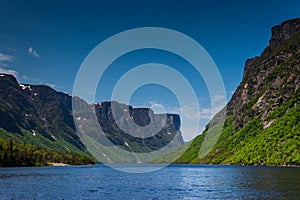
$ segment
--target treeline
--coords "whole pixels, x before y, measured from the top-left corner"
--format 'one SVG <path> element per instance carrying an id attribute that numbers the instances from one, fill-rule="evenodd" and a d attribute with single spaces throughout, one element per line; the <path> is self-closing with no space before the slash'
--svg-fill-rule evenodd
<path id="1" fill-rule="evenodd" d="M 94 164 L 94 159 L 85 155 L 72 153 L 60 152 L 48 150 L 35 146 L 27 144 L 23 144 L 15 141 L 0 138 L 0 166 L 4 167 L 13 166 L 43 166 L 48 165 L 51 163 L 62 163 L 66 164 L 75 165 Z"/>

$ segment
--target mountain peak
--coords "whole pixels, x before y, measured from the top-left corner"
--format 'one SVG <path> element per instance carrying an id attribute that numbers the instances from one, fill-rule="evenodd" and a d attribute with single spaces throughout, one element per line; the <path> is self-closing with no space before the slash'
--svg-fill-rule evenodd
<path id="1" fill-rule="evenodd" d="M 15 82 L 17 85 L 17 80 L 14 76 L 10 74 L 0 73 L 0 81 L 6 81 Z"/>
<path id="2" fill-rule="evenodd" d="M 231 98 L 226 107 L 226 118 L 224 125 L 220 123 L 215 123 L 214 117 L 209 123 L 214 125 L 205 130 L 203 134 L 194 139 L 190 148 L 176 162 L 192 162 L 209 163 L 265 165 L 300 165 L 299 149 L 300 115 L 300 44 L 300 18 L 284 21 L 279 25 L 272 28 L 272 34 L 269 45 L 265 49 L 262 54 L 246 61 L 243 79 Z M 219 134 L 218 142 L 204 157 L 200 157 L 199 153 L 202 147 L 206 148 L 205 138 L 212 138 Z"/>
<path id="3" fill-rule="evenodd" d="M 271 31 L 272 31 L 272 35 L 270 40 L 269 43 L 271 50 L 278 47 L 279 46 L 285 41 L 289 39 L 292 36 L 300 32 L 300 18 L 295 18 L 297 19 L 293 19 L 282 22 L 281 24 L 273 27 Z"/>
<path id="4" fill-rule="evenodd" d="M 12 75 L 8 74 L 0 73 L 0 90 L 1 92 L 7 94 L 5 95 L 9 95 L 10 91 L 13 90 L 19 90 L 20 87 L 18 82 L 16 78 Z"/>
<path id="5" fill-rule="evenodd" d="M 11 77 L 15 78 L 13 75 L 4 73 L 0 73 L 0 77 Z"/>

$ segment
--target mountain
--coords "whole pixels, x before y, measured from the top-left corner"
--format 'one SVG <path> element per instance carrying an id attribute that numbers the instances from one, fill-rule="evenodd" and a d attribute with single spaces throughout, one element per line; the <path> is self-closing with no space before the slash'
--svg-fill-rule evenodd
<path id="1" fill-rule="evenodd" d="M 260 56 L 247 60 L 245 65 L 243 78 L 226 107 L 215 116 L 209 123 L 204 132 L 182 148 L 176 151 L 156 159 L 156 162 L 164 162 L 181 152 L 185 151 L 181 157 L 175 162 L 180 163 L 206 163 L 229 164 L 270 165 L 300 165 L 300 106 L 299 102 L 300 94 L 300 18 L 286 21 L 279 25 L 272 28 L 272 35 L 268 45 L 264 50 Z M 209 139 L 215 136 L 219 137 L 216 145 L 210 146 Z M 200 150 L 203 146 L 210 147 L 207 152 Z M 221 115 L 225 115 L 225 122 L 219 121 Z"/>
<path id="2" fill-rule="evenodd" d="M 75 99 L 73 104 L 77 104 L 73 110 L 75 121 L 77 125 L 78 134 L 91 153 L 101 162 L 147 162 L 156 155 L 162 154 L 161 151 L 165 152 L 176 149 L 184 144 L 180 129 L 180 117 L 176 114 L 155 114 L 150 108 L 133 108 L 132 106 L 116 102 L 117 101 L 101 102 L 90 105 L 80 100 L 77 102 Z M 98 126 L 100 125 L 101 129 Z"/>
<path id="3" fill-rule="evenodd" d="M 29 143 L 50 149 L 54 149 L 62 151 L 70 151 L 80 153 L 86 153 L 84 145 L 80 142 L 80 138 L 77 136 L 71 112 L 72 106 L 72 98 L 68 95 L 58 92 L 47 86 L 37 85 L 38 86 L 19 84 L 18 83 L 14 76 L 2 74 L 0 76 L 0 128 L 2 129 L 1 136 L 4 137 L 18 139 L 22 142 L 25 141 Z"/>
<path id="4" fill-rule="evenodd" d="M 152 110 L 148 108 L 134 108 L 130 106 L 116 102 L 107 102 L 97 103 L 90 105 L 78 97 L 60 92 L 58 92 L 48 86 L 40 85 L 19 84 L 14 76 L 6 74 L 0 74 L 0 137 L 5 139 L 36 146 L 48 150 L 53 150 L 59 152 L 67 152 L 80 154 L 90 156 L 85 141 L 81 141 L 80 135 L 77 130 L 76 124 L 82 127 L 88 127 L 90 137 L 92 133 L 97 139 L 99 135 L 96 128 L 100 124 L 107 138 L 115 145 L 127 151 L 136 153 L 151 152 L 163 147 L 175 137 L 177 146 L 183 144 L 183 141 L 180 130 L 180 120 L 179 116 L 174 114 L 158 115 L 154 114 Z M 120 111 L 128 108 L 128 116 L 137 124 L 143 127 L 149 124 L 153 120 L 155 126 L 163 128 L 155 136 L 142 138 L 134 137 L 126 133 L 135 130 L 137 135 L 147 134 L 129 126 L 129 119 L 124 116 L 120 112 L 116 122 L 116 116 L 112 117 L 112 105 Z M 91 116 L 85 116 L 86 109 L 96 114 L 98 124 L 91 124 Z M 72 103 L 75 102 L 81 105 L 83 109 L 79 113 L 72 110 Z M 113 161 L 116 153 L 110 157 L 106 156 L 98 161 Z M 127 131 L 121 130 L 118 126 L 118 122 L 128 127 Z M 103 149 L 107 146 L 104 140 L 97 141 Z M 136 162 L 135 158 L 126 158 L 121 161 L 131 161 Z M 164 125 L 160 122 L 162 116 L 166 116 Z M 72 116 L 75 112 L 77 117 Z M 73 122 L 75 117 L 76 123 Z"/>
<path id="5" fill-rule="evenodd" d="M 184 143 L 180 130 L 180 119 L 179 115 L 175 114 L 166 114 L 164 120 L 163 116 L 165 115 L 155 114 L 150 108 L 134 108 L 131 106 L 123 104 L 116 102 L 104 102 L 95 104 L 95 109 L 98 120 L 103 130 L 112 143 L 118 145 L 122 147 L 126 150 L 135 152 L 136 153 L 149 152 L 157 150 L 162 148 L 166 146 L 175 136 L 179 146 Z M 130 117 L 134 123 L 138 125 L 137 127 L 133 127 L 132 125 L 126 117 Z M 140 128 L 148 125 L 153 122 L 153 127 L 148 127 L 144 129 Z M 112 116 L 112 107 L 116 108 L 116 114 Z M 157 133 L 152 136 L 152 130 L 157 130 Z M 120 127 L 124 127 L 125 130 L 121 130 Z"/>

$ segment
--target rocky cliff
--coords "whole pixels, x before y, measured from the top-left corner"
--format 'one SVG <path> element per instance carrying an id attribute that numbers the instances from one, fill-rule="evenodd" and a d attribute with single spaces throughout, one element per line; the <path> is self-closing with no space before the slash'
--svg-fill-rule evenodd
<path id="1" fill-rule="evenodd" d="M 245 65 L 243 79 L 225 108 L 218 115 L 227 113 L 224 128 L 219 130 L 220 137 L 217 143 L 203 159 L 199 155 L 199 150 L 207 134 L 209 128 L 214 128 L 219 124 L 215 117 L 209 124 L 203 134 L 194 139 L 190 147 L 177 162 L 221 163 L 228 164 L 248 164 L 271 165 L 300 165 L 300 108 L 299 104 L 300 90 L 300 18 L 286 21 L 279 25 L 272 28 L 272 35 L 268 45 L 264 50 L 260 56 L 247 60 Z"/>
<path id="2" fill-rule="evenodd" d="M 0 74 L 0 119 L 1 137 L 15 139 L 21 142 L 25 142 L 31 144 L 40 146 L 49 149 L 54 149 L 62 151 L 86 152 L 85 148 L 77 135 L 72 115 L 72 97 L 66 94 L 58 92 L 47 86 L 37 85 L 31 85 L 19 84 L 13 75 Z"/>
<path id="3" fill-rule="evenodd" d="M 154 114 L 152 110 L 148 108 L 134 108 L 130 106 L 116 102 L 105 102 L 89 105 L 83 100 L 75 96 L 55 91 L 51 87 L 40 85 L 35 85 L 19 84 L 13 75 L 0 74 L 0 137 L 38 146 L 52 150 L 82 153 L 85 154 L 89 153 L 79 136 L 73 118 L 72 101 L 76 100 L 83 108 L 94 110 L 98 121 L 107 138 L 115 145 L 127 151 L 138 153 L 155 151 L 163 147 L 175 138 L 178 145 L 182 145 L 183 141 L 180 130 L 180 119 L 178 115 L 171 114 L 167 114 L 163 125 L 160 115 Z M 149 125 L 152 119 L 154 126 L 160 127 L 159 131 L 156 135 L 149 137 L 146 132 L 142 132 L 135 128 L 130 127 L 129 118 L 137 125 L 143 127 Z M 90 124 L 89 121 L 90 116 L 86 116 L 81 112 L 76 118 L 76 122 L 90 130 L 95 130 L 95 124 Z M 112 105 L 117 111 L 116 115 L 112 115 Z M 124 131 L 118 127 L 121 125 L 128 128 Z M 101 145 L 106 145 L 104 141 L 99 141 Z M 135 131 L 134 135 L 128 133 Z"/>
<path id="4" fill-rule="evenodd" d="M 97 117 L 102 129 L 113 144 L 119 145 L 125 149 L 137 153 L 154 151 L 165 147 L 175 136 L 179 146 L 184 143 L 180 130 L 180 120 L 179 115 L 173 114 L 160 115 L 155 113 L 149 108 L 134 108 L 131 106 L 115 102 L 104 102 L 94 104 Z M 113 116 L 112 107 L 116 110 Z M 131 118 L 133 123 L 130 122 Z M 147 128 L 142 128 L 147 126 Z"/>
<path id="5" fill-rule="evenodd" d="M 299 76 L 299 45 L 300 19 L 297 19 L 284 22 L 280 25 L 272 28 L 272 36 L 268 45 L 260 56 L 250 59 L 246 61 L 244 72 L 243 79 L 228 104 L 227 109 L 227 115 L 235 115 L 234 123 L 237 130 L 242 127 L 250 120 L 256 116 L 261 115 L 261 120 L 265 128 L 271 125 L 274 120 L 270 121 L 268 119 L 269 114 L 275 109 L 290 100 L 291 96 L 295 96 L 298 91 L 300 83 Z"/>

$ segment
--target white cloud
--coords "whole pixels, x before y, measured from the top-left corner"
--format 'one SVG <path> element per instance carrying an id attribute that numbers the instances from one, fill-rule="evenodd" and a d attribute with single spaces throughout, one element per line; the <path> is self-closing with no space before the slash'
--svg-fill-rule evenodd
<path id="1" fill-rule="evenodd" d="M 211 119 L 212 113 L 210 108 L 204 108 L 200 110 L 200 119 Z"/>
<path id="2" fill-rule="evenodd" d="M 204 130 L 205 127 L 215 114 L 219 112 L 223 107 L 224 109 L 224 105 L 216 105 L 212 108 L 213 107 L 202 107 L 198 104 L 188 104 L 181 107 L 182 108 L 178 107 L 174 108 L 168 110 L 168 112 L 179 114 L 181 115 L 182 122 L 185 121 L 185 123 L 182 123 L 181 128 L 182 133 L 185 141 L 188 141 L 192 139 Z M 199 120 L 198 130 L 195 132 L 194 128 L 193 128 L 196 123 Z M 215 99 L 222 99 L 222 97 L 218 97 Z"/>
<path id="3" fill-rule="evenodd" d="M 14 52 L 18 52 L 18 50 L 13 48 L 7 48 L 8 51 Z"/>
<path id="4" fill-rule="evenodd" d="M 149 101 L 145 104 L 150 105 L 150 107 L 154 105 L 159 104 L 157 101 L 153 100 L 154 101 Z"/>
<path id="5" fill-rule="evenodd" d="M 14 76 L 17 78 L 18 74 L 17 71 L 9 69 L 5 69 L 0 67 L 0 73 L 9 74 L 13 75 Z"/>
<path id="6" fill-rule="evenodd" d="M 173 107 L 169 108 L 165 107 L 165 112 L 170 113 L 179 114 L 183 117 L 188 120 L 203 119 L 211 119 L 213 115 L 217 113 L 221 108 L 222 107 L 217 107 L 213 109 L 215 110 L 213 113 L 211 108 L 202 108 L 198 105 L 200 104 L 188 104 L 181 107 Z M 155 101 L 148 101 L 147 104 L 148 105 L 151 107 L 158 105 L 163 105 Z"/>
<path id="7" fill-rule="evenodd" d="M 5 62 L 13 62 L 14 58 L 13 56 L 1 53 L 0 54 L 0 73 L 9 74 L 10 74 L 16 77 L 16 79 L 18 74 L 17 71 L 10 69 L 6 69 L 10 66 Z"/>
<path id="8" fill-rule="evenodd" d="M 225 96 L 221 95 L 216 95 L 212 97 L 212 102 L 216 102 L 223 101 L 225 100 Z"/>
<path id="9" fill-rule="evenodd" d="M 215 114 L 219 112 L 225 105 L 226 104 L 225 97 L 221 95 L 217 95 L 210 99 L 214 103 L 210 105 L 205 103 L 203 103 L 199 104 L 195 103 L 191 103 L 183 104 L 182 107 L 164 107 L 166 108 L 166 112 L 170 113 L 179 114 L 181 117 L 181 129 L 184 140 L 187 141 L 191 140 L 202 132 L 207 124 L 212 118 Z M 154 101 L 149 101 L 148 100 L 147 105 L 154 106 L 161 103 Z M 195 130 L 195 126 L 198 122 L 198 130 Z M 207 105 L 203 107 L 203 104 Z M 205 100 L 207 99 L 203 99 L 203 101 Z"/>
<path id="10" fill-rule="evenodd" d="M 46 85 L 56 90 L 60 90 L 58 89 L 63 87 L 58 86 L 55 84 L 47 82 L 47 83 L 42 84 L 45 85 Z"/>
<path id="11" fill-rule="evenodd" d="M 164 105 L 162 104 L 164 103 L 160 103 L 156 101 L 149 101 L 145 104 L 148 106 L 150 105 L 150 109 L 152 109 L 155 114 L 162 114 L 167 113 L 167 111 Z"/>
<path id="12" fill-rule="evenodd" d="M 171 109 L 171 113 L 176 113 L 181 115 L 181 127 L 182 135 L 185 141 L 189 141 L 198 135 L 199 135 L 200 131 L 204 129 L 204 127 L 207 123 L 211 117 L 211 109 L 207 108 L 201 108 L 200 104 L 194 103 L 196 104 L 187 104 L 180 107 L 175 108 Z"/>
<path id="13" fill-rule="evenodd" d="M 7 67 L 9 67 L 9 65 L 5 63 L 1 63 L 0 61 L 0 66 Z"/>
<path id="14" fill-rule="evenodd" d="M 29 47 L 28 52 L 29 54 L 39 58 L 40 56 L 35 49 L 32 48 L 34 47 Z"/>
<path id="15" fill-rule="evenodd" d="M 202 108 L 198 106 L 200 105 L 195 104 L 192 104 L 188 105 L 184 105 L 183 107 L 179 108 L 175 108 L 171 109 L 172 114 L 173 113 L 177 113 L 180 114 L 181 112 L 182 117 L 183 117 L 189 120 L 194 120 L 198 118 L 201 119 L 211 119 L 214 113 L 216 112 L 212 112 L 211 108 Z"/>
<path id="16" fill-rule="evenodd" d="M 194 104 L 189 104 L 191 105 L 184 105 L 181 109 L 181 110 L 183 117 L 184 117 L 191 120 L 194 119 L 200 118 L 199 117 L 200 113 L 201 115 L 201 110 L 199 114 L 199 110 L 198 105 Z"/>
<path id="17" fill-rule="evenodd" d="M 21 77 L 20 75 L 20 81 L 36 85 L 44 85 L 49 86 L 54 89 L 58 91 L 60 91 L 66 88 L 63 87 L 58 85 L 57 85 L 46 80 L 41 79 L 34 77 L 30 77 L 26 75 L 22 75 Z M 64 93 L 68 93 L 71 91 L 67 91 Z"/>
<path id="18" fill-rule="evenodd" d="M 14 60 L 14 57 L 12 56 L 0 53 L 0 62 L 8 62 L 6 61 L 11 62 Z"/>

